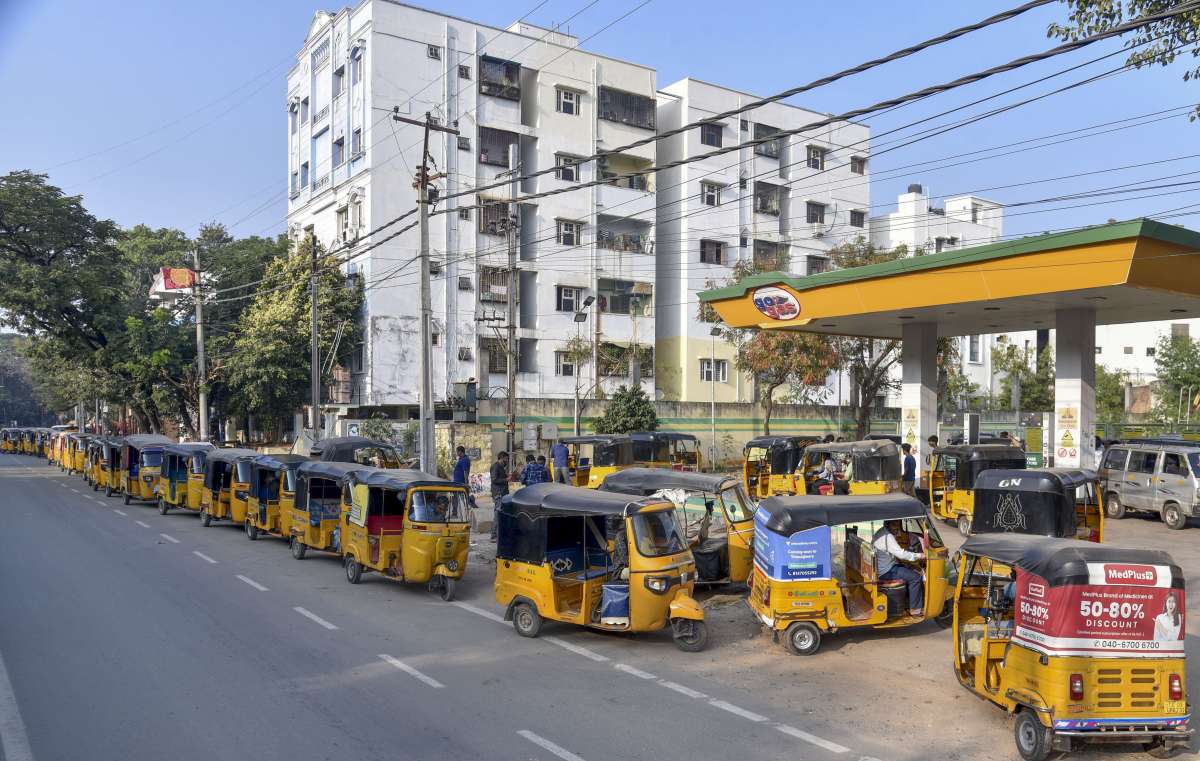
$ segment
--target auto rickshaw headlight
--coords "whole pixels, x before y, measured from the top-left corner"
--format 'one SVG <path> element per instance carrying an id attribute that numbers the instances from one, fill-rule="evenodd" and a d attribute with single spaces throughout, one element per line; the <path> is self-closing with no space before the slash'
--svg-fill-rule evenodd
<path id="1" fill-rule="evenodd" d="M 1180 675 L 1176 674 L 1170 674 L 1168 681 L 1168 689 L 1169 699 L 1173 701 L 1178 701 L 1183 700 L 1183 694 L 1182 681 Z"/>
<path id="2" fill-rule="evenodd" d="M 458 565 L 457 560 L 452 559 L 446 563 L 447 569 L 452 572 L 456 572 L 458 569 Z"/>
<path id="3" fill-rule="evenodd" d="M 661 576 L 648 576 L 645 580 L 645 586 L 652 592 L 659 594 L 666 592 L 670 585 L 669 577 Z"/>
<path id="4" fill-rule="evenodd" d="M 1074 701 L 1080 701 L 1084 699 L 1084 690 L 1082 674 L 1072 674 L 1069 681 L 1070 699 Z"/>

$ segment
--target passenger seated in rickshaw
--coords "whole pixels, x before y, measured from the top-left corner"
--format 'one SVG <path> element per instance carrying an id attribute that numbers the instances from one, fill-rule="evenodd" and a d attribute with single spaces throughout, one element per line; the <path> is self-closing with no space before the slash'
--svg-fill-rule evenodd
<path id="1" fill-rule="evenodd" d="M 834 494 L 841 495 L 848 495 L 850 492 L 850 483 L 853 479 L 853 457 L 847 457 L 842 466 L 840 474 L 842 478 L 838 478 L 836 472 L 833 482 L 833 486 Z"/>
<path id="2" fill-rule="evenodd" d="M 816 495 L 821 493 L 821 487 L 833 484 L 836 472 L 834 461 L 830 454 L 826 454 L 819 468 L 810 474 L 808 493 Z"/>
<path id="3" fill-rule="evenodd" d="M 924 552 L 914 552 L 902 547 L 898 538 L 904 533 L 901 520 L 888 520 L 876 533 L 873 539 L 877 577 L 878 581 L 904 581 L 907 587 L 908 613 L 913 616 L 924 616 L 924 578 L 922 573 L 906 565 L 902 561 L 917 562 L 926 560 Z"/>

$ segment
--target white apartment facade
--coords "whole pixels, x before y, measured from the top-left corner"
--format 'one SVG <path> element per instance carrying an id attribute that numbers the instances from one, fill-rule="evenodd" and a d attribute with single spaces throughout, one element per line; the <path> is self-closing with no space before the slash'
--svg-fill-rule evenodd
<path id="1" fill-rule="evenodd" d="M 829 267 L 828 249 L 847 240 L 867 236 L 869 129 L 862 124 L 842 122 L 661 171 L 658 176 L 657 317 L 657 382 L 660 398 L 683 401 L 753 401 L 749 379 L 734 370 L 735 347 L 711 336 L 712 325 L 700 319 L 696 294 L 713 283 L 724 283 L 738 262 L 753 262 L 765 268 L 785 270 L 796 275 L 815 274 Z M 781 103 L 772 103 L 659 141 L 659 164 L 703 155 L 717 149 L 822 121 L 829 115 Z M 659 128 L 664 130 L 705 119 L 760 99 L 756 96 L 691 78 L 664 87 L 658 96 Z"/>
<path id="2" fill-rule="evenodd" d="M 510 146 L 515 146 L 522 175 L 558 166 L 558 171 L 521 181 L 517 191 L 518 243 L 517 397 L 572 397 L 577 387 L 589 397 L 595 384 L 611 391 L 640 366 L 641 384 L 654 393 L 655 213 L 654 178 L 627 176 L 655 162 L 654 143 L 620 152 L 620 146 L 656 134 L 655 70 L 578 49 L 575 37 L 519 23 L 503 30 L 388 0 L 366 0 L 336 13 L 316 13 L 297 64 L 288 75 L 289 234 L 298 239 L 310 230 L 325 247 L 348 256 L 347 270 L 360 275 L 366 289 L 365 342 L 353 363 L 349 407 L 415 406 L 419 387 L 417 231 L 385 240 L 416 216 L 385 226 L 415 206 L 414 173 L 421 160 L 422 129 L 391 118 L 423 119 L 426 111 L 459 134 L 431 132 L 430 153 L 440 199 L 430 223 L 434 324 L 434 393 L 437 404 L 451 397 L 454 383 L 476 379 L 482 395 L 507 395 L 505 337 L 508 291 L 509 186 L 471 191 L 497 182 L 508 169 Z M 561 352 L 575 334 L 591 342 L 597 359 L 575 367 Z M 587 183 L 601 173 L 617 176 L 611 184 L 525 200 L 526 196 Z M 572 161 L 603 151 L 614 152 L 603 161 L 574 165 Z"/>

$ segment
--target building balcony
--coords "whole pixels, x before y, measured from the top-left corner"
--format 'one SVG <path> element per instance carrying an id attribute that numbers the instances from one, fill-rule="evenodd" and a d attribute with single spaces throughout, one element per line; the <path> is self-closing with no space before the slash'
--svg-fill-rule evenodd
<path id="1" fill-rule="evenodd" d="M 521 77 L 520 65 L 515 62 L 483 56 L 480 60 L 479 69 L 479 93 L 508 100 L 519 101 L 521 97 L 520 81 Z"/>
<path id="2" fill-rule="evenodd" d="M 319 192 L 329 186 L 331 177 L 329 173 L 328 173 L 313 182 L 312 189 L 314 193 Z"/>
<path id="3" fill-rule="evenodd" d="M 325 120 L 329 115 L 331 106 L 327 105 L 314 113 L 312 120 L 312 124 L 314 128 Z"/>

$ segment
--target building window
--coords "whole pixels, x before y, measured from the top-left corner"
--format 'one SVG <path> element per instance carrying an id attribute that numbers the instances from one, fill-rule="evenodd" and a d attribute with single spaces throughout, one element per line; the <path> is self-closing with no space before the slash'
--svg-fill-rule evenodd
<path id="1" fill-rule="evenodd" d="M 577 287 L 565 286 L 556 286 L 556 309 L 560 312 L 574 312 L 579 311 L 582 303 L 582 289 Z"/>
<path id="2" fill-rule="evenodd" d="M 714 123 L 708 123 L 700 125 L 700 138 L 703 145 L 714 147 L 722 147 L 722 133 L 723 129 L 722 125 Z"/>
<path id="3" fill-rule="evenodd" d="M 850 160 L 850 171 L 855 174 L 865 174 L 866 162 L 867 161 L 865 157 L 856 156 L 852 156 Z"/>
<path id="4" fill-rule="evenodd" d="M 866 219 L 866 212 L 859 210 L 850 210 L 850 225 L 853 227 L 861 228 L 865 227 Z"/>
<path id="5" fill-rule="evenodd" d="M 820 147 L 814 146 L 807 146 L 807 164 L 809 168 L 816 170 L 823 170 L 825 167 L 825 159 L 826 151 Z"/>
<path id="6" fill-rule="evenodd" d="M 744 190 L 748 189 L 748 178 L 742 175 L 739 179 L 739 186 L 740 190 Z"/>
<path id="7" fill-rule="evenodd" d="M 656 129 L 656 103 L 655 98 L 602 86 L 599 92 L 599 118 L 649 130 Z"/>
<path id="8" fill-rule="evenodd" d="M 343 207 L 336 210 L 335 215 L 335 222 L 339 240 L 343 242 L 347 241 L 350 237 L 349 232 L 349 211 L 348 207 Z"/>
<path id="9" fill-rule="evenodd" d="M 289 108 L 289 126 L 290 134 L 297 134 L 299 120 L 298 118 L 297 107 L 294 105 Z"/>
<path id="10" fill-rule="evenodd" d="M 344 137 L 340 137 L 332 142 L 332 163 L 334 167 L 339 166 L 346 161 L 345 148 L 345 142 Z"/>
<path id="11" fill-rule="evenodd" d="M 780 154 L 781 150 L 782 139 L 772 139 L 755 145 L 753 151 L 757 155 L 773 158 L 777 158 Z M 778 128 L 758 123 L 754 124 L 754 138 L 756 141 L 771 137 L 779 132 Z"/>
<path id="12" fill-rule="evenodd" d="M 779 217 L 783 187 L 763 182 L 755 182 L 753 207 L 755 212 Z"/>
<path id="13" fill-rule="evenodd" d="M 582 223 L 576 221 L 564 220 L 557 220 L 557 227 L 556 242 L 561 245 L 572 246 L 579 245 L 581 241 L 581 235 Z"/>
<path id="14" fill-rule="evenodd" d="M 480 268 L 480 278 L 479 297 L 480 301 L 507 303 L 508 299 L 508 273 L 505 268 L 484 266 Z"/>
<path id="15" fill-rule="evenodd" d="M 1188 338 L 1190 335 L 1188 323 L 1172 323 L 1171 328 L 1171 334 L 1172 338 Z"/>
<path id="16" fill-rule="evenodd" d="M 601 312 L 608 313 L 630 315 L 636 312 L 641 316 L 651 316 L 652 308 L 653 286 L 649 283 L 601 278 L 598 282 L 598 301 Z"/>
<path id="17" fill-rule="evenodd" d="M 498 338 L 482 338 L 480 341 L 480 350 L 488 353 L 488 372 L 491 374 L 505 374 L 507 371 L 507 354 L 504 350 L 503 344 Z"/>
<path id="18" fill-rule="evenodd" d="M 573 90 L 560 87 L 556 89 L 556 111 L 560 113 L 571 115 L 579 115 L 579 93 Z"/>
<path id="19" fill-rule="evenodd" d="M 300 123 L 307 123 L 309 120 L 309 114 L 310 110 L 309 105 L 309 99 L 306 97 L 301 100 L 300 105 Z"/>
<path id="20" fill-rule="evenodd" d="M 362 143 L 362 131 L 360 127 L 353 130 L 351 140 L 351 153 L 352 157 L 356 157 L 363 152 Z"/>
<path id="21" fill-rule="evenodd" d="M 700 259 L 701 263 L 720 265 L 724 263 L 724 243 L 720 241 L 710 240 L 700 240 Z"/>
<path id="22" fill-rule="evenodd" d="M 710 206 L 719 206 L 721 202 L 721 186 L 713 183 L 700 182 L 701 192 L 700 196 L 702 204 Z"/>
<path id="23" fill-rule="evenodd" d="M 309 183 L 309 166 L 308 162 L 303 162 L 300 166 L 300 183 L 301 187 L 307 187 Z"/>
<path id="24" fill-rule="evenodd" d="M 491 128 L 479 127 L 480 148 L 478 160 L 482 163 L 495 166 L 508 167 L 509 163 L 509 146 L 517 145 L 520 137 L 515 133 Z"/>
<path id="25" fill-rule="evenodd" d="M 357 54 L 352 53 L 350 67 L 350 77 L 352 86 L 360 83 L 362 76 L 362 52 L 358 50 Z"/>
<path id="26" fill-rule="evenodd" d="M 806 275 L 815 275 L 829 270 L 829 259 L 825 257 L 809 255 L 806 260 Z"/>
<path id="27" fill-rule="evenodd" d="M 436 332 L 431 332 L 431 346 L 438 346 L 440 343 L 440 334 Z"/>
<path id="28" fill-rule="evenodd" d="M 464 65 L 458 65 L 458 74 L 459 78 L 467 80 L 471 79 L 471 70 L 470 66 Z"/>
<path id="29" fill-rule="evenodd" d="M 724 383 L 728 381 L 728 360 L 722 359 L 714 360 L 709 358 L 702 358 L 700 361 L 700 381 L 705 383 L 716 382 Z"/>
<path id="30" fill-rule="evenodd" d="M 344 65 L 339 67 L 333 72 L 332 87 L 332 97 L 336 98 L 338 96 L 344 91 L 345 69 Z"/>
<path id="31" fill-rule="evenodd" d="M 484 56 L 479 59 L 479 93 L 511 100 L 520 101 L 520 63 Z"/>
<path id="32" fill-rule="evenodd" d="M 1095 349 L 1095 354 L 1099 356 L 1102 352 L 1102 347 L 1100 346 L 1096 346 Z"/>
<path id="33" fill-rule="evenodd" d="M 290 191 L 292 195 L 298 194 L 300 188 L 299 183 L 299 178 L 297 172 L 292 172 L 290 176 Z"/>
<path id="34" fill-rule="evenodd" d="M 1156 347 L 1146 347 L 1146 356 L 1150 357 L 1154 357 L 1156 354 Z"/>
<path id="35" fill-rule="evenodd" d="M 757 269 L 765 271 L 783 271 L 787 269 L 788 262 L 787 249 L 786 245 L 769 241 L 755 239 L 753 250 L 753 263 Z"/>
<path id="36" fill-rule="evenodd" d="M 971 204 L 970 213 L 971 211 L 971 222 L 977 224 L 979 223 L 981 208 L 978 204 Z"/>
<path id="37" fill-rule="evenodd" d="M 431 59 L 437 60 L 441 60 L 441 47 L 434 45 L 427 45 L 427 57 Z"/>
<path id="38" fill-rule="evenodd" d="M 969 337 L 968 342 L 968 361 L 977 364 L 981 363 L 981 354 L 980 337 L 975 335 Z"/>
<path id="39" fill-rule="evenodd" d="M 555 154 L 556 174 L 556 178 L 563 181 L 570 182 L 578 182 L 578 160 L 574 157 L 563 154 Z"/>
<path id="40" fill-rule="evenodd" d="M 748 235 L 742 234 L 739 238 L 739 248 L 743 249 L 747 248 L 748 244 Z"/>
<path id="41" fill-rule="evenodd" d="M 1132 355 L 1133 353 L 1133 347 L 1125 346 L 1127 347 L 1123 347 L 1123 353 L 1126 355 Z"/>
<path id="42" fill-rule="evenodd" d="M 468 221 L 471 219 L 470 208 L 468 207 L 463 207 L 458 209 L 458 215 L 460 219 Z"/>
<path id="43" fill-rule="evenodd" d="M 568 358 L 568 353 L 561 351 L 555 351 L 555 371 L 556 375 L 564 377 L 575 377 L 575 364 L 572 360 Z"/>
<path id="44" fill-rule="evenodd" d="M 826 205 L 812 202 L 806 202 L 806 218 L 808 223 L 813 224 L 825 224 L 825 217 Z"/>
<path id="45" fill-rule="evenodd" d="M 740 119 L 740 130 L 744 132 L 749 131 L 749 123 L 747 119 Z"/>
<path id="46" fill-rule="evenodd" d="M 488 201 L 480 198 L 478 217 L 478 232 L 495 235 L 505 235 L 508 216 L 508 206 L 507 202 Z"/>
<path id="47" fill-rule="evenodd" d="M 471 144 L 469 136 L 458 136 L 457 141 L 457 146 L 459 150 L 466 151 L 471 151 Z"/>

